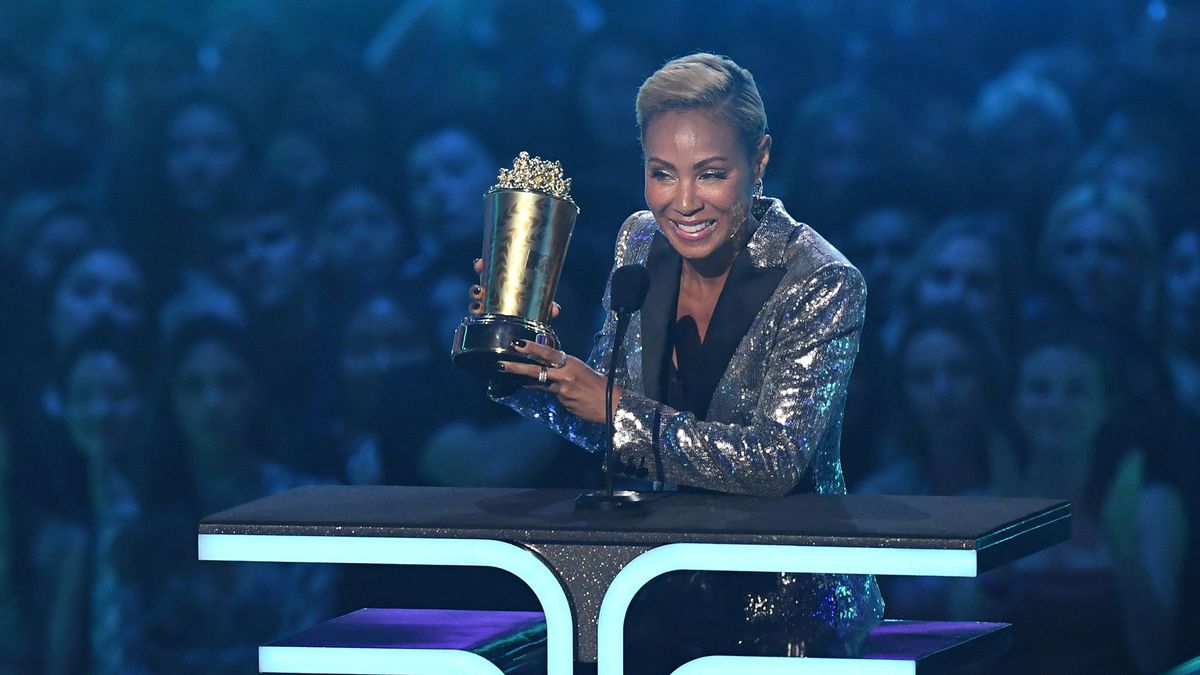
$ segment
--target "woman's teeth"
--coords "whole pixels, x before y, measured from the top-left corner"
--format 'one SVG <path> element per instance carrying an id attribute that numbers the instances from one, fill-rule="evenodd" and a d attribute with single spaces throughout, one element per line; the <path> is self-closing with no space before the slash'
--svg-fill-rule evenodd
<path id="1" fill-rule="evenodd" d="M 677 227 L 684 232 L 690 234 L 696 234 L 702 231 L 706 228 L 712 225 L 714 221 L 710 220 L 692 225 L 685 225 L 680 223 L 676 223 Z"/>

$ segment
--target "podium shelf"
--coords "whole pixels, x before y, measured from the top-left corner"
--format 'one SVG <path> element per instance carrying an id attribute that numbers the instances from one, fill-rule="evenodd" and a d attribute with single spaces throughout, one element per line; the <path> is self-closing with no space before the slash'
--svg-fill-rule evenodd
<path id="1" fill-rule="evenodd" d="M 444 673 L 461 673 L 465 675 L 520 675 L 546 672 L 546 626 L 543 614 L 538 612 L 368 608 L 349 613 L 259 648 L 259 671 L 265 673 L 318 673 L 330 675 L 440 675 Z"/>
<path id="2" fill-rule="evenodd" d="M 673 675 L 837 675 L 844 674 L 865 675 L 937 675 L 976 661 L 1006 652 L 1011 646 L 1011 624 L 1002 623 L 966 622 L 939 622 L 887 620 L 871 632 L 858 658 L 708 656 L 688 662 L 674 671 Z"/>

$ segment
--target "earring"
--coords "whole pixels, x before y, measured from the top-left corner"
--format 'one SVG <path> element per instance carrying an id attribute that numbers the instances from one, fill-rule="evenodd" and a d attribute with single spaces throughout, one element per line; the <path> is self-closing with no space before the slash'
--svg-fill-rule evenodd
<path id="1" fill-rule="evenodd" d="M 762 179 L 757 179 L 754 184 L 753 191 L 753 195 L 755 198 L 759 198 L 763 197 L 764 187 Z"/>

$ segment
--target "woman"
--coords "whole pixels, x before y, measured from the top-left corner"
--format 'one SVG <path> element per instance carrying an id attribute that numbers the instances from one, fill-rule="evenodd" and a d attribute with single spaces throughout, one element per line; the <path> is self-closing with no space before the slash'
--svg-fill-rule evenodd
<path id="1" fill-rule="evenodd" d="M 953 306 L 930 308 L 914 316 L 900 336 L 890 380 L 890 413 L 882 424 L 875 452 L 880 467 L 855 486 L 855 491 L 874 494 L 900 494 L 961 495 L 986 494 L 992 482 L 1009 480 L 1014 470 L 1013 449 L 1003 432 L 1006 426 L 996 411 L 1002 410 L 1007 373 L 998 364 L 1006 363 L 993 336 L 965 309 Z"/>
<path id="2" fill-rule="evenodd" d="M 121 332 L 110 325 L 102 325 L 85 333 L 63 360 L 61 380 L 66 428 L 73 448 L 81 453 L 87 465 L 90 518 L 76 526 L 65 540 L 56 541 L 42 534 L 37 547 L 50 546 L 56 553 L 54 588 L 47 609 L 45 637 L 55 648 L 45 664 L 47 672 L 67 672 L 86 663 L 88 672 L 100 674 L 148 673 L 144 659 L 145 590 L 140 582 L 163 561 L 155 559 L 156 548 L 149 543 L 156 534 L 148 524 L 145 500 L 149 477 L 162 468 L 145 451 L 145 402 L 146 380 L 135 351 L 124 342 Z M 44 532 L 53 536 L 57 528 L 53 522 Z M 44 562 L 37 569 L 48 571 Z"/>
<path id="3" fill-rule="evenodd" d="M 1001 617 L 1017 626 L 1016 641 L 1026 647 L 1006 656 L 997 672 L 1093 673 L 1098 672 L 1160 672 L 1169 664 L 1175 624 L 1181 610 L 1180 597 L 1188 527 L 1182 497 L 1173 487 L 1153 479 L 1146 448 L 1114 446 L 1110 426 L 1125 410 L 1125 386 L 1106 364 L 1115 362 L 1111 348 L 1093 332 L 1077 334 L 1062 328 L 1027 347 L 1020 359 L 1013 403 L 1014 418 L 1028 450 L 1023 471 L 1013 487 L 996 486 L 999 494 L 1069 499 L 1072 505 L 1072 530 L 1070 542 L 1032 555 L 981 579 L 986 609 L 972 615 Z"/>
<path id="4" fill-rule="evenodd" d="M 311 264 L 320 274 L 328 291 L 333 294 L 357 291 L 397 273 L 405 259 L 415 252 L 398 208 L 389 201 L 385 192 L 367 180 L 351 179 L 336 186 L 330 191 L 322 216 L 316 223 Z"/>
<path id="5" fill-rule="evenodd" d="M 52 291 L 48 321 L 49 337 L 57 350 L 64 351 L 84 332 L 102 322 L 110 322 L 113 326 L 126 334 L 127 342 L 138 342 L 145 330 L 147 307 L 144 276 L 141 268 L 127 252 L 119 248 L 99 246 L 83 252 L 64 267 Z"/>
<path id="6" fill-rule="evenodd" d="M 614 266 L 645 263 L 651 279 L 646 303 L 631 323 L 614 393 L 615 465 L 632 477 L 652 479 L 657 486 L 683 486 L 730 493 L 778 496 L 794 492 L 845 493 L 839 458 L 842 410 L 864 315 L 865 287 L 859 271 L 812 229 L 791 219 L 779 201 L 759 196 L 771 149 L 765 114 L 752 75 L 726 58 L 704 53 L 673 60 L 646 80 L 638 92 L 637 107 L 645 165 L 645 194 L 649 210 L 631 215 L 619 232 Z M 882 603 L 872 576 L 776 576 L 770 591 L 782 597 L 778 613 L 765 617 L 744 609 L 751 594 L 741 593 L 741 608 L 758 630 L 770 624 L 786 633 L 777 649 L 763 647 L 764 652 L 851 653 L 882 614 Z M 500 363 L 505 372 L 543 380 L 502 401 L 522 413 L 540 419 L 581 446 L 594 450 L 604 445 L 605 364 L 613 347 L 614 320 L 610 315 L 587 362 L 548 347 L 527 343 L 515 347 L 546 365 Z M 703 584 L 723 578 L 736 586 L 745 578 L 713 574 Z M 648 651 L 663 649 L 643 636 Z M 684 659 L 689 646 L 678 645 Z"/>
<path id="7" fill-rule="evenodd" d="M 953 216 L 940 223 L 925 239 L 913 256 L 906 272 L 900 276 L 896 292 L 901 308 L 913 313 L 925 312 L 938 307 L 956 306 L 967 312 L 1005 348 L 1016 338 L 1012 335 L 1018 312 L 1023 276 L 1020 264 L 1020 243 L 1014 239 L 1015 224 L 999 212 L 981 212 Z M 889 354 L 898 354 L 896 341 L 907 329 L 904 324 L 912 318 L 898 310 L 882 328 L 882 339 Z"/>
<path id="8" fill-rule="evenodd" d="M 1083 321 L 1120 332 L 1137 332 L 1136 337 L 1147 339 L 1159 329 L 1159 240 L 1149 207 L 1141 197 L 1116 185 L 1089 185 L 1076 186 L 1061 196 L 1050 209 L 1038 246 L 1038 264 L 1040 273 L 1061 293 L 1064 309 L 1075 314 Z"/>
<path id="9" fill-rule="evenodd" d="M 237 109 L 223 99 L 206 94 L 192 93 L 180 99 L 168 109 L 154 130 L 137 167 L 117 175 L 109 197 L 113 219 L 121 236 L 145 270 L 148 284 L 157 300 L 179 286 L 188 268 L 205 266 L 210 248 L 207 234 L 216 216 L 226 209 L 236 187 L 246 181 L 258 157 L 248 129 Z"/>
<path id="10" fill-rule="evenodd" d="M 313 625 L 329 614 L 337 579 L 335 570 L 312 565 L 214 566 L 196 561 L 193 538 L 186 536 L 188 525 L 204 514 L 303 485 L 325 482 L 269 458 L 271 446 L 278 442 L 257 364 L 243 328 L 211 319 L 200 319 L 181 328 L 160 359 L 162 422 L 159 450 L 176 468 L 169 494 L 158 496 L 162 521 L 157 542 L 158 555 L 166 560 L 148 580 L 154 586 L 146 627 L 147 660 L 153 672 L 216 675 L 246 672 L 254 657 L 254 644 Z M 201 625 L 195 621 L 198 616 L 209 617 Z"/>

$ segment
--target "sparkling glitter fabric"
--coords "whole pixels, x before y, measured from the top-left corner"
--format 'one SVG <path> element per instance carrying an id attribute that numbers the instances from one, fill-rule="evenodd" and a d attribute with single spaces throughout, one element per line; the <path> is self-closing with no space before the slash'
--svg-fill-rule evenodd
<path id="1" fill-rule="evenodd" d="M 783 267 L 783 277 L 749 326 L 715 389 L 704 422 L 645 396 L 645 378 L 659 375 L 643 371 L 641 311 L 633 316 L 624 344 L 626 356 L 617 368 L 617 383 L 624 389 L 615 418 L 614 468 L 629 476 L 732 493 L 777 497 L 794 492 L 845 494 L 839 449 L 844 403 L 865 314 L 866 289 L 860 273 L 841 254 L 810 227 L 791 219 L 777 199 L 757 198 L 753 210 L 759 225 L 741 255 L 749 255 L 755 268 Z M 778 623 L 816 647 L 838 642 L 852 652 L 882 616 L 882 601 L 873 577 L 852 575 L 778 575 L 773 583 L 745 592 L 744 614 L 753 624 Z M 575 443 L 591 451 L 603 450 L 603 425 L 584 421 L 567 411 L 547 392 L 524 390 L 502 401 L 522 414 L 542 421 Z M 647 262 L 654 238 L 661 235 L 651 213 L 643 211 L 630 216 L 618 234 L 614 267 Z M 616 320 L 610 312 L 587 362 L 597 371 L 606 373 Z"/>

